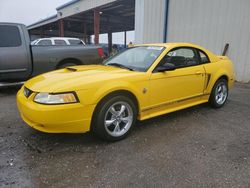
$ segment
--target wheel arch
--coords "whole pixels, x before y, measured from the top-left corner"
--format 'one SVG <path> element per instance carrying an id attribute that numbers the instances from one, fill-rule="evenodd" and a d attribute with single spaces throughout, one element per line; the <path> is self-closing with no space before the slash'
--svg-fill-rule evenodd
<path id="1" fill-rule="evenodd" d="M 228 82 L 229 82 L 229 78 L 228 74 L 225 73 L 227 72 L 218 72 L 218 73 L 211 77 L 210 81 L 209 82 L 208 80 L 209 84 L 206 90 L 207 90 L 207 92 L 211 93 L 214 86 L 219 79 L 224 79 Z"/>
<path id="2" fill-rule="evenodd" d="M 229 77 L 228 79 L 227 75 L 222 75 L 220 76 L 216 79 L 214 83 L 209 97 L 209 101 L 210 105 L 214 108 L 219 108 L 223 106 L 227 99 L 228 95 L 228 81 Z M 217 97 L 216 91 L 216 87 L 217 87 L 220 80 L 222 81 L 223 79 L 223 81 L 227 86 L 227 90 L 226 88 L 227 93 L 224 101 L 220 104 L 220 102 L 218 102 L 216 98 L 217 98 L 216 95 Z M 219 98 L 222 98 L 221 100 L 223 100 L 223 97 L 223 96 Z M 225 95 L 224 93 L 223 91 L 223 95 Z"/>
<path id="3" fill-rule="evenodd" d="M 111 96 L 109 95 L 114 96 L 121 95 L 126 96 L 133 100 L 133 101 L 138 109 L 139 107 L 139 102 L 137 98 L 134 93 L 128 90 L 118 90 L 114 91 L 108 94 L 107 96 Z"/>
<path id="4" fill-rule="evenodd" d="M 135 94 L 132 92 L 128 90 L 124 89 L 117 89 L 119 90 L 115 90 L 110 92 L 106 94 L 100 99 L 98 101 L 95 109 L 99 106 L 97 105 L 101 105 L 104 101 L 110 99 L 108 98 L 112 98 L 112 97 L 121 95 L 122 96 L 126 96 L 130 98 L 134 102 L 136 106 L 138 111 L 139 111 L 140 105 L 139 106 L 139 101 Z"/>
<path id="5" fill-rule="evenodd" d="M 221 75 L 216 81 L 217 81 L 221 79 L 225 79 L 227 82 L 229 79 L 229 77 L 225 74 Z"/>
<path id="6" fill-rule="evenodd" d="M 222 74 L 216 77 L 216 79 L 214 79 L 212 87 L 213 88 L 216 82 L 221 79 L 225 79 L 228 83 L 229 79 L 230 78 L 226 75 L 228 74 L 223 73 L 225 74 Z"/>
<path id="7" fill-rule="evenodd" d="M 77 58 L 66 58 L 61 60 L 57 63 L 56 68 L 57 69 L 61 67 L 59 66 L 61 66 L 68 63 L 72 63 L 76 65 L 80 65 L 84 63 L 83 62 Z"/>
<path id="8" fill-rule="evenodd" d="M 135 94 L 132 92 L 128 90 L 124 89 L 120 89 L 112 91 L 104 96 L 98 101 L 96 106 L 93 112 L 93 114 L 91 120 L 91 129 L 90 127 L 91 131 L 93 127 L 94 118 L 95 119 L 99 108 L 105 101 L 115 96 L 125 96 L 130 98 L 134 103 L 137 109 L 137 110 L 139 114 L 140 108 L 140 106 L 139 101 Z"/>

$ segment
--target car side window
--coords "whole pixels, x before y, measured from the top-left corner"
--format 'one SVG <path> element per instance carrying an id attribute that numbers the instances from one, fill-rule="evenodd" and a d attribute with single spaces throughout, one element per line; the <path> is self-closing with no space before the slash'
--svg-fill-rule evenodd
<path id="1" fill-rule="evenodd" d="M 199 64 L 199 61 L 196 54 L 195 50 L 191 48 L 179 48 L 177 49 L 171 50 L 164 58 L 166 63 L 170 63 L 174 64 L 176 68 L 180 68 L 185 67 L 197 65 Z"/>
<path id="2" fill-rule="evenodd" d="M 207 55 L 203 52 L 199 50 L 200 59 L 202 64 L 209 63 L 210 61 Z"/>
<path id="3" fill-rule="evenodd" d="M 52 45 L 52 44 L 51 40 L 43 40 L 39 41 L 37 45 L 44 45 L 42 46 Z"/>
<path id="4" fill-rule="evenodd" d="M 63 40 L 54 40 L 55 45 L 67 45 L 65 41 Z"/>

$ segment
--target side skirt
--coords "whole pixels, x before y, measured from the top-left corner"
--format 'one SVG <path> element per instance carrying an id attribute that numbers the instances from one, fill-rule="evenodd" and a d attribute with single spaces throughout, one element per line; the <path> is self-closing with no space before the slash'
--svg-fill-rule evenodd
<path id="1" fill-rule="evenodd" d="M 197 105 L 208 102 L 210 94 L 202 94 L 204 95 L 200 95 L 183 99 L 169 102 L 143 109 L 141 111 L 139 120 L 145 120 L 154 117 L 159 116 L 165 114 L 183 109 Z"/>

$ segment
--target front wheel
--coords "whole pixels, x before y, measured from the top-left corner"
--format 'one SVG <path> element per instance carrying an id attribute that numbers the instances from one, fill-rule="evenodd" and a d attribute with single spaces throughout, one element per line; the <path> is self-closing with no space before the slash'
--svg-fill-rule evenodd
<path id="1" fill-rule="evenodd" d="M 123 96 L 115 96 L 115 97 L 104 100 L 98 107 L 93 119 L 93 128 L 92 130 L 100 137 L 105 140 L 112 141 L 117 141 L 122 139 L 126 137 L 131 131 L 135 123 L 137 116 L 137 111 L 136 107 L 134 103 L 129 97 Z"/>
<path id="2" fill-rule="evenodd" d="M 212 90 L 209 101 L 210 105 L 215 108 L 219 108 L 223 106 L 227 100 L 228 94 L 228 85 L 227 80 L 223 79 L 219 79 L 215 84 Z"/>

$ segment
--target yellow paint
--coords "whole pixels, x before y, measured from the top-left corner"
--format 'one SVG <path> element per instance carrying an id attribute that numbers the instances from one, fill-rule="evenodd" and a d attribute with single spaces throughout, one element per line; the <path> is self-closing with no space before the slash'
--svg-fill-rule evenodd
<path id="1" fill-rule="evenodd" d="M 25 122 L 35 129 L 45 132 L 57 133 L 66 132 L 70 133 L 85 132 L 90 130 L 92 116 L 96 106 L 104 97 L 113 92 L 123 90 L 128 91 L 136 97 L 138 103 L 139 113 L 138 119 L 142 120 L 207 102 L 211 91 L 216 81 L 222 76 L 226 76 L 228 79 L 229 90 L 233 85 L 235 77 L 231 61 L 226 57 L 217 56 L 205 49 L 196 45 L 184 43 L 167 43 L 165 44 L 150 44 L 141 46 L 159 46 L 166 47 L 162 54 L 156 60 L 147 72 L 136 72 L 109 66 L 97 65 L 76 66 L 77 71 L 73 72 L 67 69 L 63 69 L 43 74 L 27 81 L 17 94 L 17 103 L 21 116 Z M 206 64 L 183 68 L 160 73 L 153 73 L 154 69 L 163 57 L 173 48 L 182 46 L 186 46 L 200 49 L 207 54 L 211 62 Z M 75 91 L 79 99 L 80 103 L 53 105 L 44 105 L 33 102 L 36 92 L 44 92 L 55 93 L 68 92 Z M 24 86 L 35 92 L 27 99 L 22 92 Z"/>

